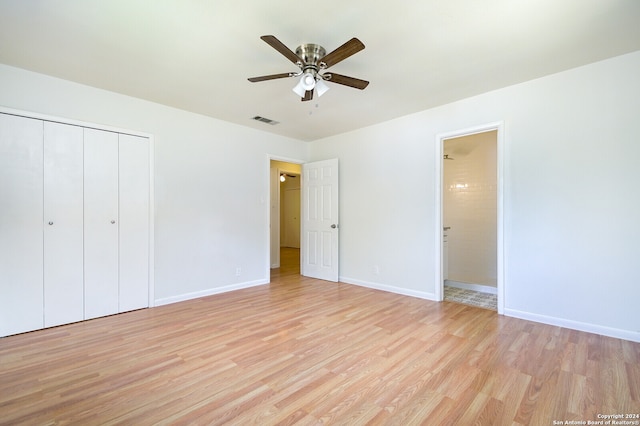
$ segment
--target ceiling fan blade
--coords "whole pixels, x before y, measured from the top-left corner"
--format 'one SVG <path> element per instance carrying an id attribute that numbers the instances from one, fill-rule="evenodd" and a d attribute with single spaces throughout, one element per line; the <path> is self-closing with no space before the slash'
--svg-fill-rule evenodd
<path id="1" fill-rule="evenodd" d="M 249 78 L 247 79 L 251 82 L 257 82 L 276 79 L 283 78 L 292 77 L 296 75 L 295 73 L 284 73 L 269 75 L 262 76 Z"/>
<path id="2" fill-rule="evenodd" d="M 305 96 L 300 100 L 302 101 L 308 101 L 312 100 L 314 91 L 313 89 L 305 92 Z"/>
<path id="3" fill-rule="evenodd" d="M 327 68 L 340 62 L 365 48 L 365 45 L 358 39 L 355 37 L 345 43 L 319 60 L 319 63 L 326 65 L 323 67 Z"/>
<path id="4" fill-rule="evenodd" d="M 368 86 L 369 82 L 364 80 L 359 79 L 338 74 L 334 73 L 326 73 L 331 77 L 327 81 L 351 87 L 362 90 Z"/>
<path id="5" fill-rule="evenodd" d="M 271 35 L 265 35 L 260 37 L 264 41 L 287 58 L 288 59 L 295 64 L 299 62 L 304 62 L 298 56 L 279 40 L 275 36 Z"/>
<path id="6" fill-rule="evenodd" d="M 313 88 L 312 90 L 307 91 L 306 90 L 305 95 L 302 99 L 301 97 L 301 101 L 308 101 L 312 100 L 314 92 Z"/>

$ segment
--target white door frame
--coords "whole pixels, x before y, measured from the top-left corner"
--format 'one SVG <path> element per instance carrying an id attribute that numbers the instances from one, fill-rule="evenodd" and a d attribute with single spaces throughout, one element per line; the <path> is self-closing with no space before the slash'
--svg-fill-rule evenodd
<path id="1" fill-rule="evenodd" d="M 272 221 L 271 206 L 273 194 L 272 193 L 273 190 L 277 191 L 277 203 L 275 203 L 275 209 L 279 219 L 280 215 L 280 206 L 279 202 L 280 198 L 279 191 L 280 185 L 276 185 L 276 181 L 279 177 L 279 174 L 271 175 L 271 160 L 303 165 L 306 161 L 303 160 L 267 154 L 266 162 L 267 192 L 267 201 L 265 202 L 266 218 L 266 237 L 267 244 L 266 257 L 266 272 L 267 282 L 270 282 L 271 270 L 272 263 L 271 259 L 272 231 L 271 227 Z M 279 246 L 279 232 L 276 236 Z M 280 264 L 279 254 L 276 264 Z M 302 173 L 300 176 L 302 186 Z"/>
<path id="2" fill-rule="evenodd" d="M 444 296 L 443 281 L 443 155 L 443 145 L 445 140 L 491 131 L 497 131 L 497 306 L 498 314 L 504 314 L 504 297 L 505 293 L 504 270 L 504 230 L 503 211 L 504 189 L 504 123 L 500 121 L 459 130 L 443 133 L 436 135 L 434 168 L 435 172 L 435 197 L 436 211 L 435 230 L 434 234 L 436 238 L 434 242 L 435 250 L 435 297 L 437 301 L 442 301 Z"/>

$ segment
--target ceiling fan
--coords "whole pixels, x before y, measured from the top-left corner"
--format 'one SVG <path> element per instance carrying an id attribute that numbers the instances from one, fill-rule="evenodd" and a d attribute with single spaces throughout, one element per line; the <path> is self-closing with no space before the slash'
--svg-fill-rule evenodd
<path id="1" fill-rule="evenodd" d="M 322 46 L 315 44 L 302 44 L 296 49 L 295 53 L 273 35 L 265 35 L 260 38 L 300 68 L 300 71 L 261 76 L 249 78 L 250 83 L 289 77 L 300 77 L 298 84 L 293 88 L 294 92 L 300 96 L 302 101 L 308 101 L 312 99 L 315 90 L 321 97 L 329 88 L 324 81 L 336 83 L 362 90 L 368 86 L 368 81 L 324 71 L 328 68 L 340 62 L 365 48 L 364 44 L 355 37 L 345 43 L 328 54 Z"/>

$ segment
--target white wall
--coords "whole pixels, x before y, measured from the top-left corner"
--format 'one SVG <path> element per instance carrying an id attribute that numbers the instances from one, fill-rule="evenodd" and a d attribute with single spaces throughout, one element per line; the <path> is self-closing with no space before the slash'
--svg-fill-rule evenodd
<path id="1" fill-rule="evenodd" d="M 156 104 L 14 68 L 0 65 L 0 106 L 149 133 L 155 137 L 155 296 L 159 304 L 249 285 L 268 282 L 269 259 L 268 240 L 269 167 L 268 154 L 291 158 L 306 158 L 309 145 L 305 143 Z M 236 276 L 237 268 L 242 271 Z"/>
<path id="2" fill-rule="evenodd" d="M 444 140 L 444 153 L 449 156 L 449 160 L 443 161 L 443 187 L 442 191 L 443 213 L 443 226 L 451 228 L 447 231 L 448 247 L 448 279 L 455 282 L 497 287 L 497 281 L 497 131 L 490 131 Z"/>
<path id="3" fill-rule="evenodd" d="M 640 52 L 629 54 L 489 93 L 313 143 L 311 147 L 311 160 L 340 157 L 341 277 L 344 281 L 430 298 L 435 295 L 435 187 L 436 135 L 503 120 L 504 124 L 504 180 L 505 314 L 640 341 L 639 288 L 640 197 L 638 193 L 640 146 Z M 379 274 L 375 274 L 374 265 L 379 265 Z"/>

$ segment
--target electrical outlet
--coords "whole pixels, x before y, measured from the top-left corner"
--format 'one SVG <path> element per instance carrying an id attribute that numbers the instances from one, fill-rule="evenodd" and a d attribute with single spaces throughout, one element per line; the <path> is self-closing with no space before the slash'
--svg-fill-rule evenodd
<path id="1" fill-rule="evenodd" d="M 241 267 L 237 267 L 236 270 L 236 276 L 240 276 L 242 272 L 242 271 Z"/>
<path id="2" fill-rule="evenodd" d="M 374 274 L 378 275 L 380 273 L 380 269 L 378 265 L 374 265 L 373 270 Z"/>

